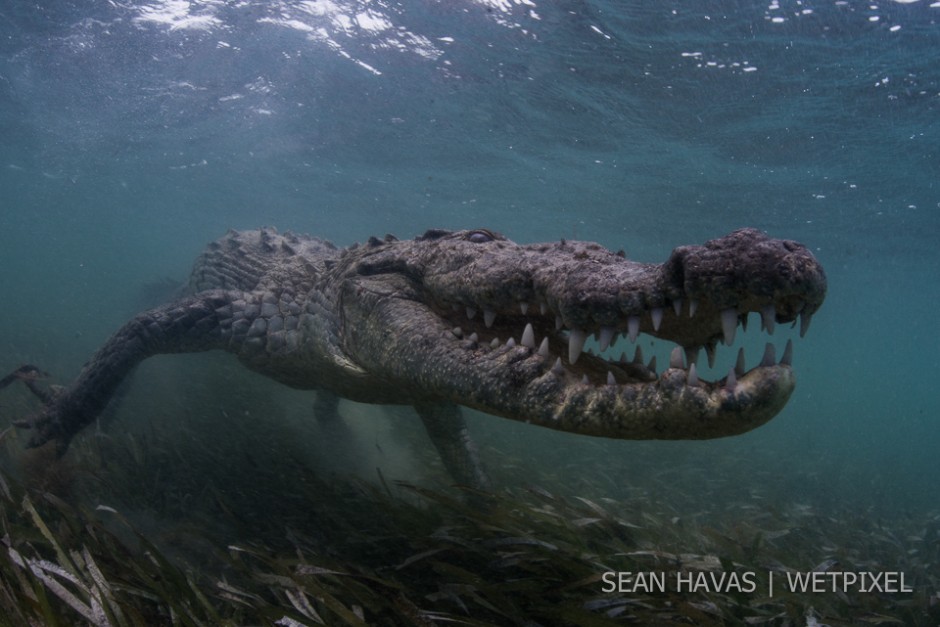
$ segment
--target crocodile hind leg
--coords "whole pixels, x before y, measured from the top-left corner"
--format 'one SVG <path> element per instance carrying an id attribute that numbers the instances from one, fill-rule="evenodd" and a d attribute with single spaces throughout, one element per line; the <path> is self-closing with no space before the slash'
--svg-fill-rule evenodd
<path id="1" fill-rule="evenodd" d="M 0 379 L 0 390 L 17 381 L 21 381 L 41 401 L 45 403 L 50 401 L 58 391 L 54 388 L 47 390 L 40 388 L 37 382 L 40 379 L 49 377 L 49 374 L 42 371 L 36 367 L 31 365 L 23 365 L 16 369 L 8 375 Z"/>
<path id="2" fill-rule="evenodd" d="M 313 412 L 323 438 L 338 452 L 351 455 L 355 452 L 351 445 L 355 440 L 355 436 L 352 430 L 339 412 L 340 397 L 333 392 L 325 389 L 321 389 L 316 391 L 316 395 L 313 405 Z"/>
<path id="3" fill-rule="evenodd" d="M 471 438 L 464 418 L 458 405 L 445 402 L 436 403 L 419 403 L 414 406 L 422 420 L 429 436 L 438 451 L 446 469 L 457 484 L 479 489 L 488 489 L 489 480 L 480 462 L 476 446 Z"/>
<path id="4" fill-rule="evenodd" d="M 340 397 L 331 391 L 322 389 L 317 391 L 313 405 L 314 416 L 321 427 L 332 430 L 344 423 L 339 413 L 338 408 Z"/>
<path id="5" fill-rule="evenodd" d="M 233 309 L 236 302 L 245 304 L 246 294 L 234 291 L 211 290 L 140 313 L 118 330 L 92 357 L 72 384 L 58 392 L 52 388 L 47 392 L 31 384 L 35 376 L 29 372 L 16 372 L 10 375 L 23 381 L 43 402 L 42 408 L 33 415 L 12 422 L 15 426 L 34 430 L 27 446 L 36 447 L 55 440 L 58 454 L 64 453 L 72 437 L 100 414 L 138 363 L 155 354 L 194 352 L 221 349 L 237 352 L 245 343 L 245 332 L 252 322 L 246 318 L 233 325 Z M 6 377 L 3 382 L 13 382 Z"/>

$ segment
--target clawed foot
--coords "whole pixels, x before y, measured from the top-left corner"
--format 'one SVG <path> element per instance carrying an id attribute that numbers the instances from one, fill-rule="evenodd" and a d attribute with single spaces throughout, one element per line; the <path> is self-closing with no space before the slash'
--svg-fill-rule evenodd
<path id="1" fill-rule="evenodd" d="M 18 368 L 0 380 L 0 389 L 4 388 L 16 381 L 22 381 L 28 385 L 29 383 L 50 376 L 33 365 L 23 365 Z"/>
<path id="2" fill-rule="evenodd" d="M 23 365 L 18 368 L 0 380 L 0 390 L 17 381 L 22 381 L 32 393 L 43 402 L 44 406 L 41 410 L 26 418 L 12 421 L 13 426 L 23 429 L 29 429 L 34 431 L 27 443 L 28 448 L 38 447 L 52 440 L 57 440 L 57 451 L 60 456 L 67 449 L 70 437 L 61 430 L 60 423 L 57 419 L 61 410 L 59 400 L 61 396 L 61 389 L 57 386 L 50 386 L 46 389 L 39 387 L 38 382 L 43 379 L 48 378 L 49 374 L 31 365 Z"/>
<path id="3" fill-rule="evenodd" d="M 53 401 L 38 412 L 27 418 L 13 421 L 13 425 L 18 428 L 31 430 L 32 433 L 26 444 L 27 448 L 37 448 L 55 440 L 57 457 L 61 457 L 67 450 L 72 436 L 62 429 L 61 422 L 58 418 L 61 411 L 57 403 Z"/>

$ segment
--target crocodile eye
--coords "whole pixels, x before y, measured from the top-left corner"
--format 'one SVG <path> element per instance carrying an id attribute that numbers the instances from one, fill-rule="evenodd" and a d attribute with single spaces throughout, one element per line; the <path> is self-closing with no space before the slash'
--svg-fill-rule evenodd
<path id="1" fill-rule="evenodd" d="M 493 241 L 494 238 L 492 234 L 486 231 L 482 230 L 478 230 L 472 232 L 467 235 L 467 239 L 471 242 L 476 243 L 485 243 Z"/>

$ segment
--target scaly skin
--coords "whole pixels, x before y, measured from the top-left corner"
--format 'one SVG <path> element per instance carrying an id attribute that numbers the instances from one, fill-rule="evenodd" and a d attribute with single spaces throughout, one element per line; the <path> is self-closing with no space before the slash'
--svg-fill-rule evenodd
<path id="1" fill-rule="evenodd" d="M 579 338 L 598 332 L 603 343 L 612 336 L 647 334 L 675 342 L 693 355 L 698 346 L 710 351 L 750 311 L 762 312 L 765 327 L 802 318 L 803 331 L 824 299 L 827 283 L 821 266 L 805 247 L 745 228 L 700 246 L 677 247 L 663 265 L 632 262 L 593 243 L 573 242 L 519 245 L 489 231 L 430 231 L 413 240 L 400 241 L 390 236 L 342 250 L 318 239 L 264 230 L 227 233 L 198 258 L 190 282 L 192 296 L 138 314 L 100 348 L 73 384 L 56 396 L 47 394 L 42 411 L 16 425 L 34 429 L 30 447 L 55 440 L 63 452 L 71 437 L 96 418 L 126 374 L 140 361 L 155 354 L 223 349 L 235 354 L 247 367 L 293 387 L 324 390 L 327 398 L 345 397 L 359 402 L 414 405 L 457 482 L 486 485 L 457 406 L 565 431 L 624 439 L 703 439 L 739 434 L 765 423 L 784 407 L 796 383 L 786 354 L 779 364 L 769 354 L 759 366 L 712 383 L 700 380 L 677 359 L 659 375 L 638 361 L 612 361 L 582 352 Z"/>

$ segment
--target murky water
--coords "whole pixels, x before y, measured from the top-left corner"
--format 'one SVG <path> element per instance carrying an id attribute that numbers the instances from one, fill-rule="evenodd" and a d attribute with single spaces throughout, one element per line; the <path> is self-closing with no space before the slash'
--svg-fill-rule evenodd
<path id="1" fill-rule="evenodd" d="M 461 1 L 447 2 L 233 2 L 165 0 L 151 3 L 12 3 L 0 9 L 0 372 L 36 362 L 64 383 L 116 328 L 155 295 L 164 279 L 183 280 L 201 247 L 231 228 L 275 227 L 318 235 L 343 245 L 390 232 L 406 238 L 430 228 L 489 227 L 521 242 L 574 238 L 593 240 L 641 261 L 662 261 L 676 245 L 698 243 L 746 225 L 807 244 L 828 270 L 829 293 L 806 338 L 795 342 L 796 391 L 786 410 L 765 428 L 730 440 L 689 443 L 612 442 L 548 432 L 482 415 L 472 415 L 472 427 L 499 485 L 530 486 L 597 499 L 648 498 L 685 519 L 706 508 L 733 522 L 735 507 L 809 507 L 825 517 L 905 516 L 936 522 L 940 395 L 937 390 L 940 204 L 940 2 L 918 1 L 622 2 Z M 227 356 L 161 357 L 142 367 L 102 429 L 141 439 L 154 431 L 189 464 L 210 441 L 239 450 L 258 428 L 296 446 L 297 463 L 326 475 L 350 469 L 366 477 L 446 484 L 409 414 L 352 405 L 343 409 L 360 438 L 346 463 L 305 420 L 310 398 L 245 373 Z M 738 342 L 756 363 L 763 343 L 754 323 Z M 18 396 L 0 408 L 5 423 L 25 408 Z M 727 369 L 735 351 L 724 347 L 716 370 Z M 157 491 L 182 491 L 169 472 Z"/>

